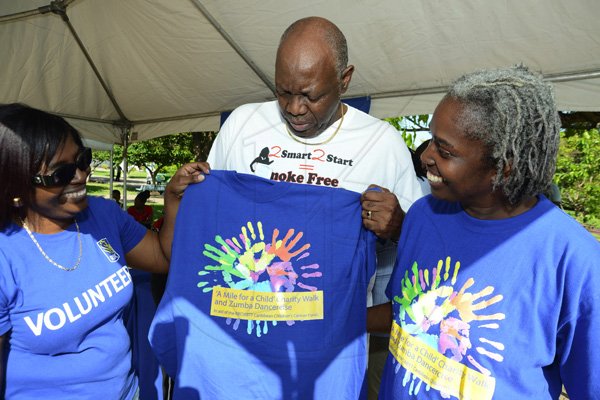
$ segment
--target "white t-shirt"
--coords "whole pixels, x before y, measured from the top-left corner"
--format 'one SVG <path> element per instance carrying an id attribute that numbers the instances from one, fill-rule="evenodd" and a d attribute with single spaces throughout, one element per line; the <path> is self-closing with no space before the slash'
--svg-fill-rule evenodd
<path id="1" fill-rule="evenodd" d="M 316 138 L 302 140 L 305 144 L 293 140 L 287 130 L 276 101 L 262 103 L 246 104 L 233 111 L 224 124 L 211 149 L 208 159 L 212 169 L 223 169 L 252 174 L 274 180 L 344 188 L 361 193 L 371 184 L 376 184 L 394 192 L 405 212 L 415 200 L 424 195 L 415 175 L 410 154 L 400 134 L 389 124 L 349 106 L 343 120 L 343 124 L 333 139 L 326 144 L 314 145 L 328 140 L 338 127 L 340 119 Z"/>

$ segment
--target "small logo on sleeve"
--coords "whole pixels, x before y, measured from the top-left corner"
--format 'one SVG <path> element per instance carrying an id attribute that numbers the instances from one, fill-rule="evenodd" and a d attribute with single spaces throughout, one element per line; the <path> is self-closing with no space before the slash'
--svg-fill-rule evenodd
<path id="1" fill-rule="evenodd" d="M 112 247 L 106 238 L 103 238 L 97 242 L 97 245 L 103 253 L 108 259 L 111 263 L 117 262 L 120 258 L 120 256 Z"/>

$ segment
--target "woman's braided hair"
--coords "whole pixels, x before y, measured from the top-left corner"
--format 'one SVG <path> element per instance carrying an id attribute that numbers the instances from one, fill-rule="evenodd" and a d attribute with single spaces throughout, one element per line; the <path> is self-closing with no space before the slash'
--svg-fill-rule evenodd
<path id="1" fill-rule="evenodd" d="M 551 183 L 555 170 L 559 141 L 560 119 L 557 112 L 551 86 L 543 81 L 541 75 L 532 72 L 525 66 L 520 65 L 508 68 L 479 71 L 462 76 L 452 84 L 446 96 L 459 101 L 463 107 L 459 120 L 462 129 L 468 137 L 482 141 L 490 151 L 484 155 L 484 160 L 497 170 L 493 184 L 495 190 L 500 189 L 512 205 L 518 204 L 525 196 L 533 196 L 546 191 Z"/>

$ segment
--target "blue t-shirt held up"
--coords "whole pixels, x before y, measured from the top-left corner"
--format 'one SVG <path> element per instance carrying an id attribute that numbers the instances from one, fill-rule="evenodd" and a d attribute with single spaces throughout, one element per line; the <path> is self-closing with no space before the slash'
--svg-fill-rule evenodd
<path id="1" fill-rule="evenodd" d="M 366 303 L 367 285 L 375 269 L 375 236 L 362 227 L 360 194 L 344 190 L 272 181 L 230 171 L 213 170 L 204 182 L 186 189 L 177 217 L 171 265 L 166 291 L 151 327 L 150 340 L 158 358 L 175 381 L 174 399 L 200 398 L 215 399 L 358 399 L 364 397 L 364 381 L 366 366 Z"/>

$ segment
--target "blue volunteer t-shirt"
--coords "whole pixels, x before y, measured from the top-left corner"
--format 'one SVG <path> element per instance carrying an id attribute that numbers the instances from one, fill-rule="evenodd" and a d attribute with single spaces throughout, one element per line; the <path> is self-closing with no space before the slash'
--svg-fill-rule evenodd
<path id="1" fill-rule="evenodd" d="M 6 394 L 6 399 L 131 399 L 137 387 L 137 381 L 131 369 L 130 341 L 122 320 L 122 310 L 132 297 L 131 279 L 124 257 L 144 236 L 145 228 L 136 222 L 113 201 L 89 196 L 89 207 L 77 216 L 83 248 L 79 267 L 72 271 L 61 270 L 46 260 L 22 227 L 12 225 L 0 234 L 0 333 L 11 335 L 7 337 Z M 61 265 L 71 267 L 79 255 L 79 242 L 74 224 L 65 231 L 49 235 L 34 233 L 36 239 L 49 257 Z"/>
<path id="2" fill-rule="evenodd" d="M 366 296 L 367 284 L 375 269 L 374 235 L 362 228 L 360 194 L 345 190 L 277 182 L 230 171 L 213 170 L 204 182 L 188 187 L 182 200 L 177 218 L 170 271 L 166 291 L 151 327 L 150 340 L 160 362 L 175 379 L 174 399 L 202 398 L 211 399 L 358 399 L 364 396 L 363 385 L 366 367 Z"/>
<path id="3" fill-rule="evenodd" d="M 578 223 L 541 195 L 533 208 L 515 217 L 499 220 L 479 220 L 468 215 L 458 203 L 450 203 L 427 196 L 412 205 L 405 219 L 398 249 L 398 260 L 386 292 L 392 303 L 394 316 L 390 338 L 390 350 L 382 379 L 380 399 L 408 400 L 421 399 L 524 399 L 549 400 L 558 398 L 563 384 L 571 398 L 592 399 L 600 393 L 600 351 L 594 340 L 600 330 L 600 244 Z"/>

